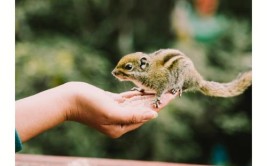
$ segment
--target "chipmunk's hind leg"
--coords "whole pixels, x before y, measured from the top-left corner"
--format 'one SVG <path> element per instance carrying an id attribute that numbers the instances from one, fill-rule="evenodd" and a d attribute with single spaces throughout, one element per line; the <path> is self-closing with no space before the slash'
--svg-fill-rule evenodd
<path id="1" fill-rule="evenodd" d="M 178 94 L 178 96 L 181 97 L 183 92 L 184 79 L 179 79 L 179 76 L 176 82 L 170 91 L 170 93 L 174 94 L 174 96 L 177 92 Z"/>
<path id="2" fill-rule="evenodd" d="M 172 88 L 169 92 L 173 94 L 174 96 L 178 91 L 178 90 L 173 88 L 173 90 Z"/>
<path id="3" fill-rule="evenodd" d="M 178 96 L 181 97 L 182 95 L 182 91 L 183 93 L 182 88 L 174 88 L 169 91 L 169 92 L 173 94 L 174 96 L 177 92 L 178 94 Z"/>

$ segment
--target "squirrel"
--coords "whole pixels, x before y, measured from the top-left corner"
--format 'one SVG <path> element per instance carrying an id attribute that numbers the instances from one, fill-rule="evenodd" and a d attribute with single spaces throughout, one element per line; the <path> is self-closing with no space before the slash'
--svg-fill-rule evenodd
<path id="1" fill-rule="evenodd" d="M 132 53 L 124 56 L 120 60 L 115 68 L 112 72 L 112 75 L 119 79 L 121 81 L 130 81 L 134 83 L 138 88 L 133 88 L 133 90 L 137 90 L 143 92 L 146 90 L 151 90 L 155 92 L 155 99 L 153 99 L 153 104 L 157 109 L 160 103 L 160 99 L 161 95 L 167 92 L 174 94 L 178 93 L 181 98 L 182 92 L 193 91 L 199 91 L 205 95 L 209 96 L 220 97 L 230 97 L 239 95 L 243 93 L 252 83 L 252 72 L 251 70 L 239 75 L 238 77 L 230 82 L 226 83 L 222 83 L 210 81 L 205 80 L 199 73 L 195 68 L 193 63 L 191 59 L 179 50 L 175 49 L 161 49 L 157 51 L 149 54 L 141 52 Z"/>

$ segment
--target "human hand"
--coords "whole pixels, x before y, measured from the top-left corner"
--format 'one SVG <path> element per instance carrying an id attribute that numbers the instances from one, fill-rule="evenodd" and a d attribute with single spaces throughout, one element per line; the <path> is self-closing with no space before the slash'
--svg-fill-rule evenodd
<path id="1" fill-rule="evenodd" d="M 161 99 L 161 104 L 159 108 L 155 108 L 152 104 L 151 100 L 154 98 L 154 94 L 136 92 L 132 91 L 118 94 L 107 92 L 86 83 L 78 82 L 70 82 L 62 85 L 16 101 L 16 109 L 15 113 L 16 119 L 16 128 L 19 133 L 22 143 L 41 133 L 62 123 L 67 120 L 76 121 L 93 127 L 105 134 L 111 137 L 116 138 L 126 133 L 139 127 L 146 122 L 156 117 L 157 117 L 157 112 L 170 102 L 175 96 L 170 94 L 163 95 Z"/>
<path id="2" fill-rule="evenodd" d="M 71 120 L 79 122 L 93 127 L 105 134 L 113 138 L 117 138 L 126 133 L 139 127 L 148 121 L 152 119 L 157 117 L 157 112 L 169 103 L 175 96 L 171 94 L 167 94 L 163 95 L 161 100 L 162 104 L 157 108 L 154 107 L 151 102 L 154 97 L 154 93 L 142 93 L 135 91 L 131 91 L 118 94 L 113 93 L 104 91 L 103 90 L 88 84 L 79 82 L 73 82 L 66 84 L 68 90 L 72 90 L 72 100 L 73 102 L 70 107 L 67 114 L 67 120 Z"/>

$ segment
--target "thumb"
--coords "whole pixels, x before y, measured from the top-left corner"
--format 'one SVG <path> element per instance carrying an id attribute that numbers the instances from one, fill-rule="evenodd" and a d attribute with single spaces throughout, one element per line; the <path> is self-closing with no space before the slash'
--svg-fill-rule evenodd
<path id="1" fill-rule="evenodd" d="M 118 124 L 123 124 L 127 125 L 132 124 L 143 123 L 149 120 L 156 118 L 158 115 L 158 113 L 157 112 L 150 109 L 138 108 L 134 108 L 136 109 L 121 110 L 115 111 L 118 113 L 114 113 L 115 116 L 113 118 L 113 123 Z"/>

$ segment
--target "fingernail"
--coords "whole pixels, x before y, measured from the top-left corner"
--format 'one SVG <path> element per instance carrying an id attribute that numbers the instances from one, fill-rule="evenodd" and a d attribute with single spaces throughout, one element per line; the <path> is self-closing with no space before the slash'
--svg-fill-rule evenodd
<path id="1" fill-rule="evenodd" d="M 154 111 L 152 111 L 144 113 L 144 120 L 148 120 L 153 119 L 158 117 L 158 113 Z"/>

